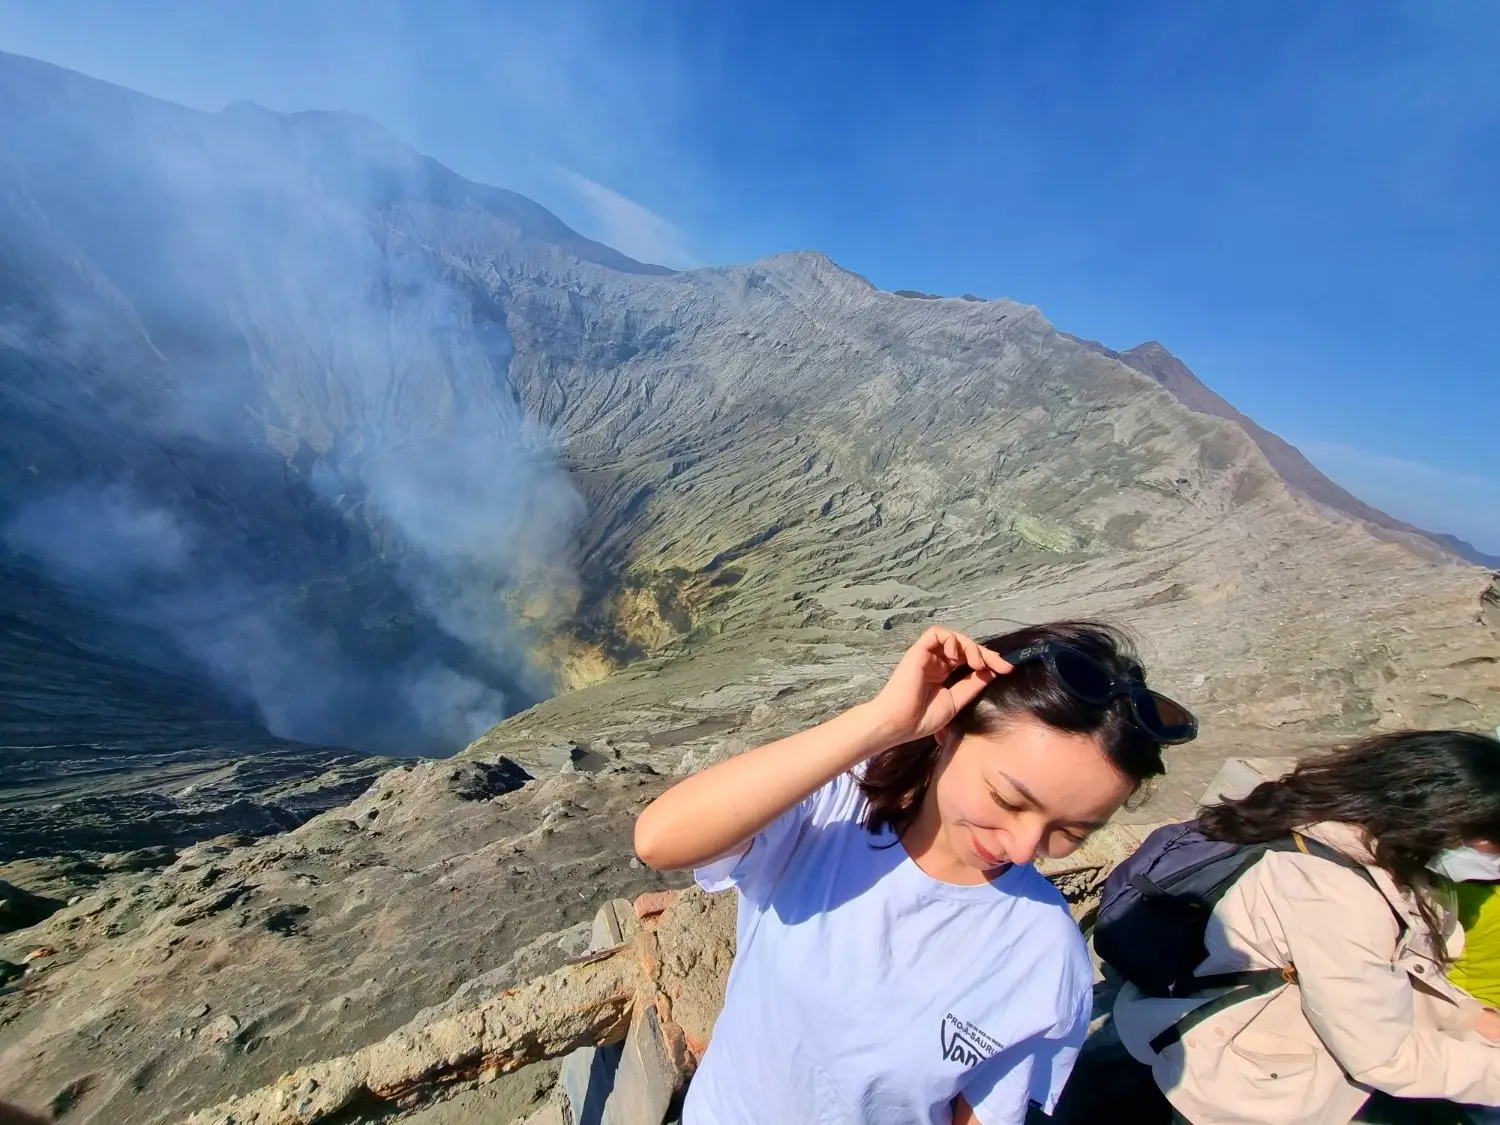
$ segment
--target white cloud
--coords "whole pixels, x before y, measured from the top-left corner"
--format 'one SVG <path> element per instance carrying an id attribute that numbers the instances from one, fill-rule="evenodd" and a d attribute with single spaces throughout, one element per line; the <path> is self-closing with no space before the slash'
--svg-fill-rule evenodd
<path id="1" fill-rule="evenodd" d="M 1298 447 L 1328 475 L 1361 498 L 1396 517 L 1429 530 L 1457 535 L 1487 553 L 1500 554 L 1500 480 L 1450 470 L 1428 464 L 1323 441 L 1298 442 Z"/>
<path id="2" fill-rule="evenodd" d="M 639 203 L 578 173 L 565 169 L 558 169 L 560 178 L 583 202 L 594 221 L 582 232 L 640 261 L 678 268 L 690 268 L 697 263 L 687 248 L 683 233 L 671 222 Z"/>

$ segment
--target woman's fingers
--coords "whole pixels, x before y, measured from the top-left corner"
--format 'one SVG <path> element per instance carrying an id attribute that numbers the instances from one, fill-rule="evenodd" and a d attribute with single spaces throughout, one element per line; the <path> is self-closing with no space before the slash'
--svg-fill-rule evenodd
<path id="1" fill-rule="evenodd" d="M 916 643 L 915 647 L 927 648 L 936 651 L 941 651 L 944 645 L 953 634 L 952 630 L 947 629 L 941 626 L 934 625 L 929 627 Z"/>
<path id="2" fill-rule="evenodd" d="M 929 679 L 934 682 L 943 681 L 954 669 L 965 664 L 957 633 L 934 625 L 923 636 L 914 647 L 921 650 L 928 658 Z"/>
<path id="3" fill-rule="evenodd" d="M 992 648 L 988 648 L 975 640 L 965 637 L 965 653 L 969 659 L 969 666 L 977 672 L 981 669 L 989 669 L 997 675 L 1004 675 L 1012 669 L 1009 662 Z"/>
<path id="4" fill-rule="evenodd" d="M 997 653 L 979 644 L 967 635 L 960 633 L 951 634 L 959 645 L 963 660 L 969 668 L 976 671 L 987 668 L 997 674 L 1005 674 L 1013 670 L 1011 665 Z"/>
<path id="5" fill-rule="evenodd" d="M 910 648 L 902 663 L 910 663 L 912 667 L 919 669 L 921 678 L 929 682 L 939 682 L 946 678 L 953 666 L 947 652 L 947 646 L 950 632 L 933 626 Z"/>
<path id="6" fill-rule="evenodd" d="M 931 626 L 912 647 L 911 651 L 919 651 L 929 656 L 944 660 L 949 659 L 949 649 L 954 635 L 952 631 L 936 626 Z"/>
<path id="7" fill-rule="evenodd" d="M 976 670 L 987 668 L 997 674 L 1006 674 L 1013 670 L 1012 666 L 997 653 L 990 649 L 980 645 L 965 634 L 955 634 L 962 645 L 966 660 L 970 668 Z"/>
<path id="8" fill-rule="evenodd" d="M 948 688 L 955 715 L 975 701 L 998 674 L 986 666 L 978 670 L 971 670 L 962 680 Z"/>
<path id="9" fill-rule="evenodd" d="M 999 675 L 1007 674 L 1014 670 L 1014 666 L 1007 661 L 999 654 L 988 648 L 981 647 L 981 652 L 986 665 L 989 669 Z"/>
<path id="10" fill-rule="evenodd" d="M 1011 672 L 1013 667 L 997 653 L 980 645 L 967 635 L 939 626 L 931 626 L 913 647 L 940 661 L 941 667 L 933 669 L 933 679 L 942 679 L 959 668 L 967 666 L 972 672 L 984 669 L 999 675 Z"/>

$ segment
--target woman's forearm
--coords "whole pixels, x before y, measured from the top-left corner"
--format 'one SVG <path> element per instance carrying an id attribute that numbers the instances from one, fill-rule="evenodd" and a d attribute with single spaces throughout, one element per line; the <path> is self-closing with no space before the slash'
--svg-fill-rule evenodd
<path id="1" fill-rule="evenodd" d="M 781 814 L 851 767 L 890 747 L 940 731 L 977 698 L 994 677 L 1010 671 L 1010 664 L 962 634 L 934 625 L 908 649 L 877 696 L 812 729 L 750 751 L 684 779 L 650 805 L 637 820 L 634 843 L 641 859 L 657 869 L 682 869 L 701 866 L 737 851 Z"/>
<path id="2" fill-rule="evenodd" d="M 738 755 L 679 781 L 642 812 L 635 826 L 635 849 L 642 860 L 654 869 L 675 870 L 698 867 L 738 850 L 781 814 L 843 772 L 899 741 L 892 729 L 868 704 L 859 705 L 816 727 Z"/>

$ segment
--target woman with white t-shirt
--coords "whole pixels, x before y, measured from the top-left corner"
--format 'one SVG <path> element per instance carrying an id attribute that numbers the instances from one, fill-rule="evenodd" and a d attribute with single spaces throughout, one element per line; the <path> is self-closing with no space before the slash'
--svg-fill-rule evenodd
<path id="1" fill-rule="evenodd" d="M 724 761 L 678 783 L 642 813 L 635 830 L 636 851 L 653 868 L 689 869 L 709 892 L 735 887 L 740 895 L 737 956 L 713 1039 L 688 1092 L 683 1125 L 791 1125 L 795 1123 L 1020 1123 L 1030 1102 L 1053 1106 L 1089 1024 L 1092 974 L 1086 947 L 1059 894 L 1030 864 L 1034 858 L 1066 856 L 1162 767 L 1160 746 L 1193 739 L 1197 726 L 1186 709 L 1146 689 L 1142 668 L 1117 632 L 1088 622 L 1027 627 L 981 644 L 948 629 L 932 628 L 908 650 L 879 694 L 822 725 Z"/>

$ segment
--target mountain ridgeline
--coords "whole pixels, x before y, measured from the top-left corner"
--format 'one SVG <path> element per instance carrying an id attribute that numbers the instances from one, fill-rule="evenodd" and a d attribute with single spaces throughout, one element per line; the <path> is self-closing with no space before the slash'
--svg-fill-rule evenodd
<path id="1" fill-rule="evenodd" d="M 365 119 L 342 113 L 276 114 L 245 103 L 202 114 L 24 58 L 0 54 L 0 607 L 0 739 L 8 796 L 37 805 L 85 792 L 108 804 L 123 786 L 236 787 L 221 771 L 249 759 L 278 762 L 283 785 L 354 766 L 363 754 L 450 754 L 512 714 L 646 658 L 689 658 L 733 644 L 848 641 L 887 647 L 936 614 L 964 626 L 981 598 L 1001 599 L 1004 619 L 1089 610 L 1139 624 L 1171 672 L 1203 684 L 1224 727 L 1343 729 L 1385 717 L 1463 722 L 1488 712 L 1495 690 L 1475 673 L 1440 691 L 1409 678 L 1482 625 L 1475 611 L 1484 575 L 1462 566 L 1448 545 L 1360 503 L 1210 392 L 1158 345 L 1121 353 L 1056 332 L 1036 309 L 1011 302 L 884 293 L 815 252 L 675 274 L 583 238 L 529 199 L 464 180 Z"/>

